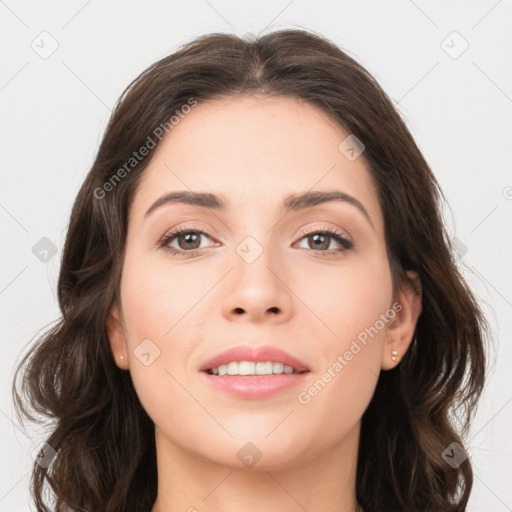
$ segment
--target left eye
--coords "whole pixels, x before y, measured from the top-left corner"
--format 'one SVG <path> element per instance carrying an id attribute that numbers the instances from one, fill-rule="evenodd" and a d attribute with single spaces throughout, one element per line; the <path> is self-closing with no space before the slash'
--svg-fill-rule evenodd
<path id="1" fill-rule="evenodd" d="M 313 246 L 313 250 L 317 250 L 323 252 L 331 252 L 337 249 L 329 249 L 330 242 L 334 240 L 346 250 L 352 248 L 352 242 L 336 231 L 326 230 L 328 231 L 317 231 L 306 234 L 300 240 L 306 240 L 306 243 L 311 242 Z"/>

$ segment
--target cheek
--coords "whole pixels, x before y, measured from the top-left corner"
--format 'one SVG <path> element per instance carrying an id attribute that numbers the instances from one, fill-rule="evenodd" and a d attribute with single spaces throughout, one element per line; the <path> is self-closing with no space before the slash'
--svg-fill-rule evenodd
<path id="1" fill-rule="evenodd" d="M 293 288 L 294 292 L 309 309 L 309 313 L 298 301 L 298 307 L 302 310 L 310 325 L 317 324 L 317 337 L 326 345 L 321 348 L 332 354 L 332 350 L 342 350 L 359 335 L 363 338 L 365 330 L 371 328 L 392 304 L 392 281 L 387 259 L 379 253 L 372 257 L 357 257 L 347 261 L 338 266 L 309 268 L 298 273 Z M 385 330 L 379 321 L 379 331 Z"/>
<path id="2" fill-rule="evenodd" d="M 311 386 L 302 389 L 297 400 L 305 409 L 320 415 L 343 409 L 343 417 L 337 416 L 331 427 L 335 429 L 348 422 L 355 422 L 363 413 L 372 397 L 381 368 L 382 346 L 394 313 L 392 306 L 392 281 L 386 259 L 365 260 L 364 265 L 351 265 L 346 272 L 341 269 L 335 269 L 329 273 L 315 272 L 314 286 L 305 281 L 302 286 L 302 296 L 321 322 L 313 316 L 311 322 L 319 325 L 315 342 L 318 349 L 316 355 L 315 379 Z"/>
<path id="3" fill-rule="evenodd" d="M 307 425 L 310 418 L 316 418 L 315 424 L 308 425 L 311 432 L 319 435 L 319 443 L 327 450 L 338 440 L 343 437 L 358 423 L 369 404 L 374 393 L 381 369 L 382 345 L 386 337 L 387 325 L 378 317 L 385 312 L 388 304 L 382 297 L 359 301 L 356 297 L 352 296 L 350 311 L 343 309 L 339 312 L 336 321 L 332 324 L 337 334 L 334 338 L 330 336 L 321 340 L 314 375 L 307 385 L 298 390 L 297 398 L 299 417 Z"/>
<path id="4" fill-rule="evenodd" d="M 187 291 L 189 283 L 181 281 L 178 271 L 171 273 L 167 267 L 151 264 L 150 260 L 132 250 L 125 259 L 121 283 L 122 309 L 127 335 L 127 348 L 129 353 L 131 377 L 140 400 L 150 417 L 169 399 L 169 394 L 176 384 L 171 375 L 175 374 L 175 368 L 183 367 L 186 356 L 189 332 L 184 327 L 187 321 L 186 314 L 196 300 L 192 292 L 193 288 Z M 175 376 L 183 383 L 182 374 Z M 179 343 L 172 342 L 179 339 Z"/>
<path id="5" fill-rule="evenodd" d="M 162 259 L 156 260 L 133 251 L 131 255 L 125 261 L 122 282 L 123 309 L 126 313 L 125 318 L 126 322 L 131 328 L 130 333 L 134 336 L 154 337 L 162 341 L 170 339 L 188 320 L 188 313 L 194 314 L 193 310 L 196 305 L 215 281 L 215 275 L 210 280 L 200 267 L 188 270 L 180 265 L 175 265 Z"/>

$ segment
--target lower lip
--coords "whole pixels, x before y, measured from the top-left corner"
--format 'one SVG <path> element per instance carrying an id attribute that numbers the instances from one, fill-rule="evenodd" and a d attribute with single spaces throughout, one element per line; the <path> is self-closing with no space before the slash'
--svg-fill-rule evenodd
<path id="1" fill-rule="evenodd" d="M 205 372 L 201 372 L 212 386 L 222 391 L 238 396 L 246 398 L 262 398 L 272 396 L 286 389 L 297 385 L 303 382 L 309 372 L 293 374 L 281 374 L 262 376 L 229 376 L 231 375 L 220 376 L 212 375 Z"/>

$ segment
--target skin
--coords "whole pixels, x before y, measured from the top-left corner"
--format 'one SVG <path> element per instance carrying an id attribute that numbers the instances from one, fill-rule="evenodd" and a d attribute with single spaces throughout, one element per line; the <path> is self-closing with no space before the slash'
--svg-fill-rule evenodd
<path id="1" fill-rule="evenodd" d="M 356 512 L 355 477 L 361 417 L 373 395 L 380 370 L 393 368 L 392 349 L 402 357 L 410 344 L 421 308 L 421 292 L 404 285 L 394 297 L 386 250 L 383 217 L 372 178 L 363 157 L 350 162 L 337 147 L 348 134 L 316 107 L 294 98 L 255 95 L 200 103 L 161 141 L 139 185 L 130 210 L 124 263 L 120 288 L 121 304 L 113 304 L 107 326 L 113 356 L 118 367 L 130 371 L 140 402 L 155 424 L 159 493 L 152 512 L 222 512 L 274 510 L 293 512 L 320 510 L 327 512 Z M 217 353 L 240 344 L 277 346 L 307 363 L 311 370 L 303 384 L 262 399 L 238 398 L 208 386 L 197 368 Z M 306 404 L 298 402 L 298 394 L 312 386 L 350 347 L 359 334 L 374 324 L 397 300 L 402 308 L 355 356 Z M 278 207 L 285 195 L 309 191 L 340 190 L 358 199 L 365 207 L 374 226 L 351 204 L 333 201 L 285 215 Z M 222 194 L 230 204 L 226 212 L 177 203 L 166 204 L 145 217 L 145 212 L 161 195 L 178 189 Z M 168 231 L 178 226 L 204 230 L 197 255 L 174 256 L 156 244 Z M 336 228 L 354 241 L 354 248 L 347 250 L 331 238 L 319 250 L 300 230 L 313 234 L 327 227 Z M 261 255 L 249 265 L 235 249 L 249 235 L 264 249 Z M 133 352 L 148 337 L 161 353 L 146 367 Z M 249 441 L 263 454 L 255 465 L 248 468 L 236 454 Z M 172 247 L 186 251 L 199 246 L 180 238 L 171 242 Z M 324 257 L 325 247 L 338 250 Z"/>

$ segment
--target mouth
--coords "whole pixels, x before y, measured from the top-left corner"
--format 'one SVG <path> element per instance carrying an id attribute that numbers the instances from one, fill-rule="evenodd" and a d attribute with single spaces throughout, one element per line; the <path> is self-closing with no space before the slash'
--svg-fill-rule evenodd
<path id="1" fill-rule="evenodd" d="M 200 373 L 204 375 L 205 383 L 211 386 L 218 391 L 246 399 L 263 399 L 304 383 L 311 370 L 305 363 L 283 350 L 276 347 L 266 346 L 253 347 L 249 346 L 239 346 L 220 353 L 204 363 L 199 369 Z"/>
<path id="2" fill-rule="evenodd" d="M 211 375 L 217 375 L 221 376 L 228 375 L 263 375 L 286 374 L 293 374 L 306 372 L 310 370 L 308 365 L 294 356 L 279 348 L 267 345 L 255 347 L 247 345 L 230 348 L 205 361 L 198 370 L 207 372 Z"/>
<path id="3" fill-rule="evenodd" d="M 226 364 L 222 364 L 217 367 L 204 370 L 208 375 L 223 376 L 267 376 L 289 374 L 307 373 L 310 370 L 300 370 L 280 362 L 268 361 L 264 362 L 248 361 L 233 361 Z"/>

